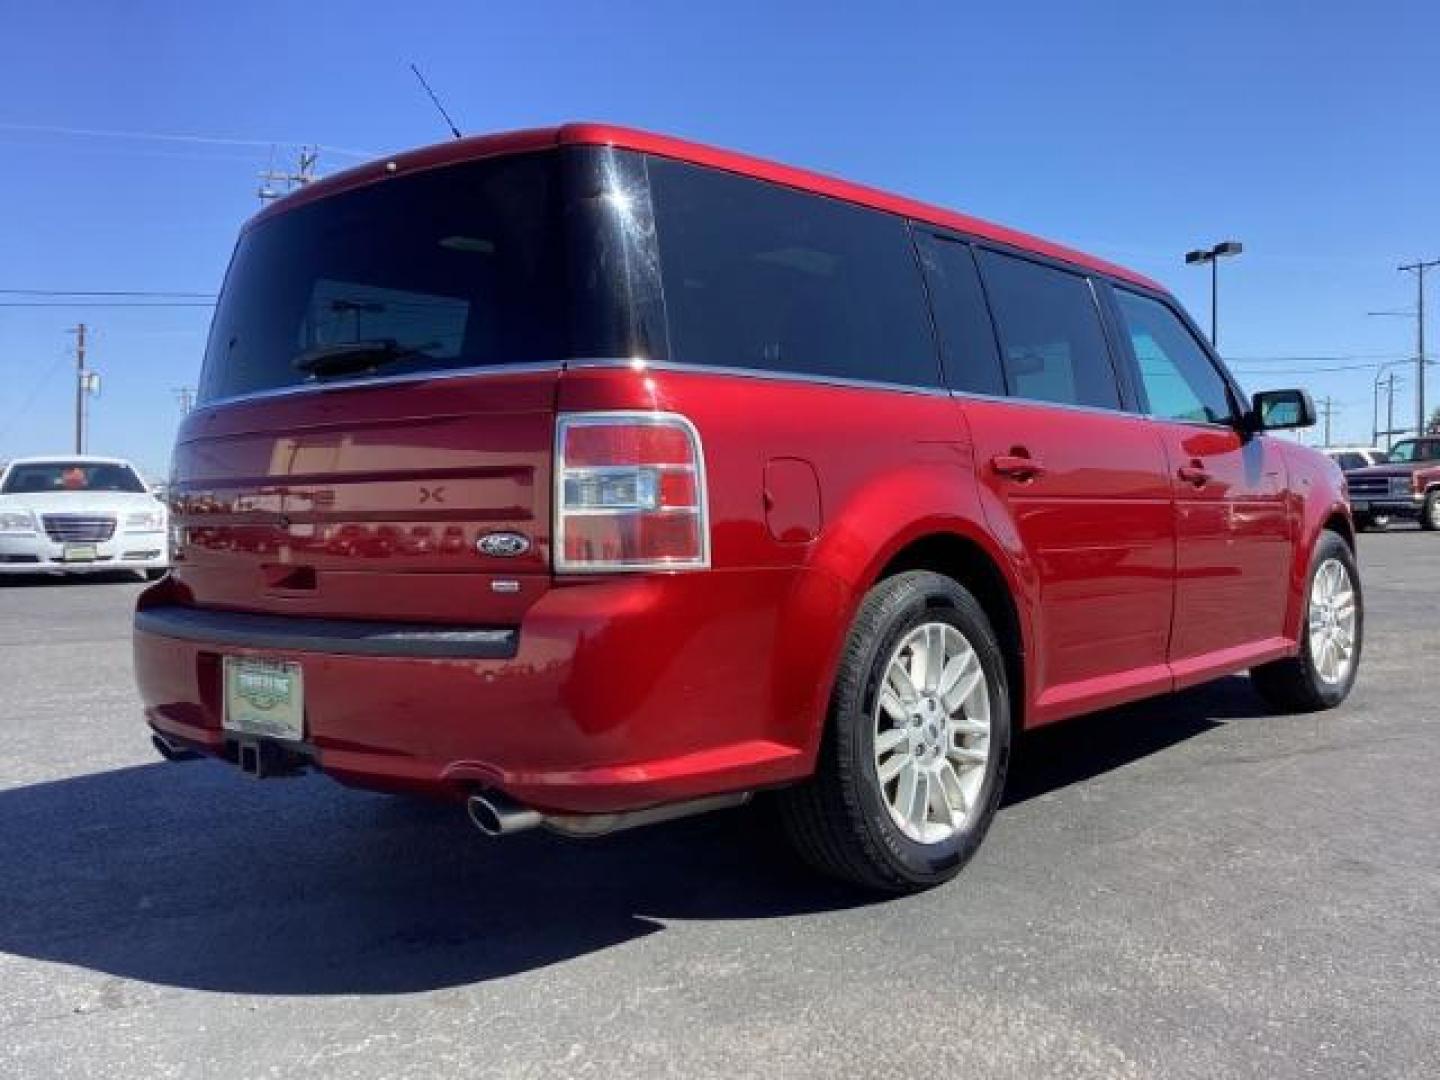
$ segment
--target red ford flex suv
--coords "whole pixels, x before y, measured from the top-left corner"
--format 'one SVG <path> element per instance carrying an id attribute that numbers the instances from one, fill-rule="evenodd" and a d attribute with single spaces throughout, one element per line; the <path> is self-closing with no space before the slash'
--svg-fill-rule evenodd
<path id="1" fill-rule="evenodd" d="M 479 828 L 494 835 L 541 825 L 578 837 L 733 804 L 769 789 L 798 849 L 821 868 L 878 890 L 916 889 L 951 877 L 978 846 L 1000 800 L 1012 741 L 1021 730 L 1247 669 L 1261 695 L 1286 709 L 1334 707 L 1349 693 L 1361 655 L 1362 610 L 1351 520 L 1337 466 L 1271 431 L 1314 422 L 1303 391 L 1245 396 L 1169 294 L 1139 275 L 1005 228 L 795 169 L 629 129 L 576 125 L 445 143 L 339 174 L 269 206 L 244 228 L 214 317 L 196 407 L 174 448 L 175 570 L 141 596 L 135 620 L 136 671 L 148 721 L 164 756 L 219 755 L 257 778 L 316 768 L 349 785 L 462 799 Z"/>

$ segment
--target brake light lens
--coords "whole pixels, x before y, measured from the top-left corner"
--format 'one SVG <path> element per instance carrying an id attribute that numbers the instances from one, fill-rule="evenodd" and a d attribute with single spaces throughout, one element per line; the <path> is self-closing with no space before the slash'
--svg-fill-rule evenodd
<path id="1" fill-rule="evenodd" d="M 604 412 L 563 415 L 558 419 L 555 473 L 555 567 L 557 572 L 594 572 L 701 569 L 709 567 L 709 528 L 703 459 L 699 434 L 687 418 L 671 413 Z"/>

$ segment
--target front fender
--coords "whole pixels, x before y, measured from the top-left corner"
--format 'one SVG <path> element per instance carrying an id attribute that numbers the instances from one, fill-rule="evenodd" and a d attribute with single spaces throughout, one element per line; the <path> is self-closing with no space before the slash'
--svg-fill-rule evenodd
<path id="1" fill-rule="evenodd" d="M 1284 633 L 1290 640 L 1299 641 L 1304 614 L 1310 566 L 1321 534 L 1330 522 L 1343 521 L 1350 537 L 1354 538 L 1355 530 L 1349 505 L 1343 490 L 1343 475 L 1338 466 L 1325 455 L 1295 444 L 1282 443 L 1289 479 L 1288 488 L 1292 505 L 1294 555 L 1291 565 L 1291 581 Z"/>

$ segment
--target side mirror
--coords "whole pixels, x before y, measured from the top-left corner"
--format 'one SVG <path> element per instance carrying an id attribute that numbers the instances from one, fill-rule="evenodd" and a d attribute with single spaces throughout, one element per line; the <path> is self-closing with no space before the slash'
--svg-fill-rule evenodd
<path id="1" fill-rule="evenodd" d="M 1252 430 L 1261 431 L 1306 428 L 1316 425 L 1316 409 L 1307 391 L 1300 389 L 1285 389 L 1259 392 L 1253 395 L 1252 406 L 1247 425 Z"/>

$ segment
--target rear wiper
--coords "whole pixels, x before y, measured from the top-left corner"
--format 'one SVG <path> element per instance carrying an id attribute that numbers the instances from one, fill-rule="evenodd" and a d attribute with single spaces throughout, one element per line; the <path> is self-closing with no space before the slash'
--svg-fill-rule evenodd
<path id="1" fill-rule="evenodd" d="M 424 354 L 430 346 L 403 347 L 393 337 L 313 347 L 293 357 L 292 367 L 316 378 L 372 370 L 405 359 Z"/>

